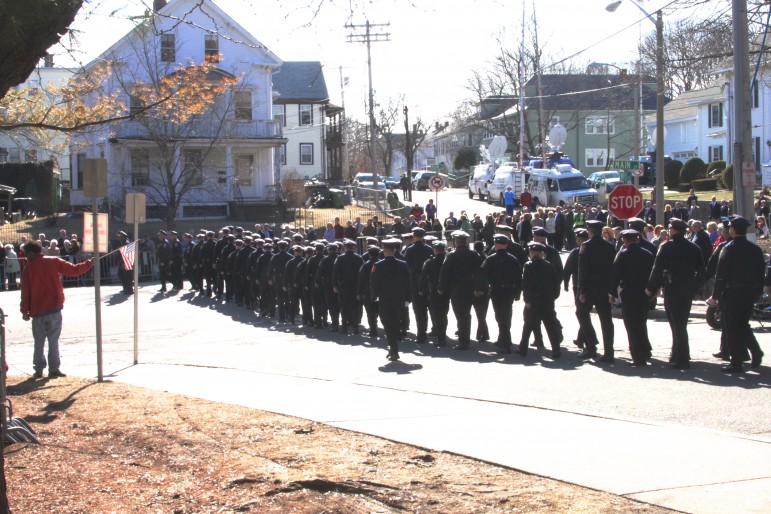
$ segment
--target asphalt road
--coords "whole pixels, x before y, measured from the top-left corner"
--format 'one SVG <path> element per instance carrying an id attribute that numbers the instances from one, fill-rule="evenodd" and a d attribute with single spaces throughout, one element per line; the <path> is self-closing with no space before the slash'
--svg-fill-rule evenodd
<path id="1" fill-rule="evenodd" d="M 460 188 L 446 189 L 438 193 L 439 194 L 429 191 L 412 191 L 413 202 L 416 202 L 423 206 L 427 204 L 429 199 L 433 199 L 437 206 L 439 219 L 445 219 L 451 210 L 456 216 L 460 215 L 461 211 L 465 211 L 471 215 L 478 214 L 484 219 L 485 215 L 489 213 L 504 211 L 503 207 L 496 205 L 490 205 L 483 201 L 478 200 L 478 196 L 473 199 L 469 199 L 467 188 Z"/>

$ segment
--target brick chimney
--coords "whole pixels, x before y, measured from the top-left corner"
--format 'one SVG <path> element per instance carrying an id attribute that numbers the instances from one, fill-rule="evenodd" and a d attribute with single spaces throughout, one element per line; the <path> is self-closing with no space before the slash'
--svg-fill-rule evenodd
<path id="1" fill-rule="evenodd" d="M 154 0 L 153 3 L 153 8 L 154 12 L 158 12 L 161 9 L 167 4 L 167 0 Z"/>
<path id="2" fill-rule="evenodd" d="M 44 57 L 44 67 L 47 68 L 52 68 L 54 65 L 53 61 L 53 57 L 50 53 L 46 53 Z"/>

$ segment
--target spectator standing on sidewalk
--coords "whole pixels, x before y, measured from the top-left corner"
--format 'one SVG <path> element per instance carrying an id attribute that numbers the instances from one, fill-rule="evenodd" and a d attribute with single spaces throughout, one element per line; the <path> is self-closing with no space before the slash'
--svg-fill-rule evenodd
<path id="1" fill-rule="evenodd" d="M 33 378 L 38 379 L 43 378 L 43 371 L 48 365 L 50 379 L 65 376 L 60 370 L 59 338 L 62 330 L 62 317 L 61 313 L 64 303 L 64 293 L 60 275 L 75 277 L 87 273 L 93 266 L 93 258 L 77 264 L 72 264 L 58 257 L 42 256 L 42 248 L 35 242 L 28 242 L 23 247 L 27 262 L 22 275 L 21 311 L 24 321 L 32 319 L 32 330 L 34 341 Z M 47 361 L 44 352 L 44 346 L 48 339 L 48 357 Z"/>

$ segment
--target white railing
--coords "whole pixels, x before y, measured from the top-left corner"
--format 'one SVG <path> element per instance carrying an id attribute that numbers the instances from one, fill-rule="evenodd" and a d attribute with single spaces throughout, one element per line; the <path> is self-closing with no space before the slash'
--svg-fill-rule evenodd
<path id="1" fill-rule="evenodd" d="M 166 125 L 154 123 L 149 129 L 143 122 L 130 120 L 119 124 L 115 129 L 115 137 L 119 139 L 151 139 L 162 134 L 167 136 L 176 137 L 214 139 L 269 139 L 282 137 L 282 127 L 280 122 L 272 120 L 255 120 L 245 121 L 227 120 L 222 125 L 208 121 L 194 121 L 181 126 L 170 123 Z"/>

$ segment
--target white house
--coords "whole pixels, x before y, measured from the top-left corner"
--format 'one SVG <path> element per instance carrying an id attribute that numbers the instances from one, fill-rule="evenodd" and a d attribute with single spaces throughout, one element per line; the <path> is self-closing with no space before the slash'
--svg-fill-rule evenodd
<path id="1" fill-rule="evenodd" d="M 155 1 L 155 9 L 146 19 L 87 66 L 87 71 L 105 61 L 113 63 L 111 75 L 105 83 L 106 93 L 116 93 L 135 118 L 81 133 L 72 139 L 72 205 L 90 205 L 91 200 L 83 195 L 84 158 L 105 158 L 108 164 L 108 193 L 111 207 L 122 207 L 126 194 L 139 192 L 147 194 L 148 217 L 165 218 L 170 187 L 178 192 L 184 188 L 175 211 L 175 217 L 227 216 L 234 205 L 274 201 L 278 172 L 277 151 L 286 141 L 282 136 L 281 123 L 274 120 L 272 77 L 282 64 L 281 60 L 210 0 Z M 237 78 L 235 86 L 221 95 L 208 113 L 182 125 L 166 120 L 151 127 L 152 111 L 143 113 L 132 88 L 172 74 L 187 66 L 206 62 L 216 63 L 215 68 L 207 77 L 207 81 L 217 81 L 224 77 Z M 186 180 L 171 183 L 169 177 Z"/>
<path id="2" fill-rule="evenodd" d="M 732 161 L 732 145 L 735 138 L 735 129 L 732 123 L 734 106 L 733 83 L 730 76 L 725 75 L 709 87 L 701 90 L 685 92 L 665 106 L 665 153 L 673 158 L 684 162 L 691 157 L 698 157 L 708 163 L 715 160 Z M 771 74 L 768 69 L 761 68 L 751 93 L 752 152 L 759 169 L 762 165 L 771 163 Z M 656 124 L 656 116 L 648 116 L 645 120 L 646 128 L 649 134 L 655 134 Z"/>
<path id="3" fill-rule="evenodd" d="M 26 137 L 23 130 L 18 131 L 0 132 L 0 163 L 11 162 L 38 162 L 54 160 L 58 163 L 63 182 L 69 180 L 69 155 L 68 136 L 62 133 L 54 132 L 48 132 L 46 141 L 41 141 L 37 138 L 30 138 Z M 24 83 L 17 85 L 13 89 L 44 88 L 49 85 L 64 86 L 74 74 L 74 70 L 55 66 L 51 57 L 47 56 L 44 60 L 44 65 L 36 68 Z"/>

